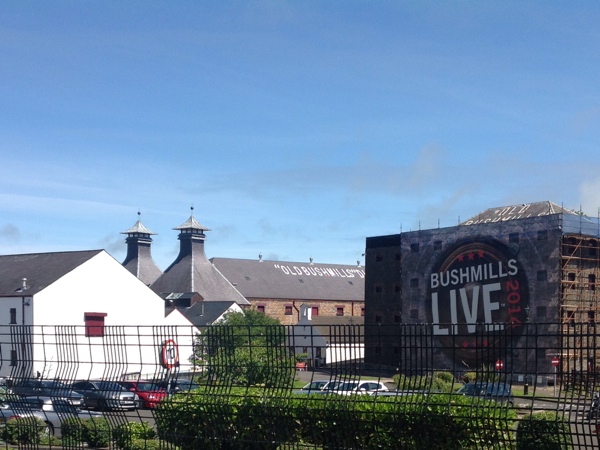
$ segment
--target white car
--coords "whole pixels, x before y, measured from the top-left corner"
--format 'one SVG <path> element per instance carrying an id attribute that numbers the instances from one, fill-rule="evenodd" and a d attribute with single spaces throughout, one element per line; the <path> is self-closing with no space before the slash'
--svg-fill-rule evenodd
<path id="1" fill-rule="evenodd" d="M 335 392 L 341 395 L 364 394 L 373 394 L 379 392 L 385 392 L 390 390 L 384 383 L 377 381 L 358 381 L 350 381 L 344 382 L 335 387 Z"/>

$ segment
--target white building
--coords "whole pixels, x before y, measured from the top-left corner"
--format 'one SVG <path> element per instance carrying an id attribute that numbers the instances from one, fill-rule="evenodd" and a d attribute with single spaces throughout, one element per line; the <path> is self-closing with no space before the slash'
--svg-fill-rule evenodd
<path id="1" fill-rule="evenodd" d="M 36 376 L 69 380 L 79 378 L 118 378 L 124 374 L 138 373 L 144 376 L 161 376 L 166 367 L 172 370 L 186 370 L 196 329 L 178 310 L 173 310 L 165 317 L 165 301 L 104 250 L 28 254 L 0 256 L 0 376 L 14 378 Z"/>

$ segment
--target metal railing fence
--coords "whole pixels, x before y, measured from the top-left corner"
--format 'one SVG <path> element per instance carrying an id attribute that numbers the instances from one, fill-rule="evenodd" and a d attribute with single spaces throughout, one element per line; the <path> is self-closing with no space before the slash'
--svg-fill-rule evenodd
<path id="1" fill-rule="evenodd" d="M 597 432 L 600 428 L 600 401 L 593 398 L 600 389 L 598 331 L 594 323 L 574 323 L 478 324 L 471 326 L 413 324 L 333 325 L 329 326 L 219 325 L 198 329 L 191 327 L 104 327 L 97 331 L 75 326 L 0 326 L 0 390 L 4 404 L 0 411 L 2 445 L 8 448 L 78 448 L 98 446 L 127 450 L 142 448 L 213 449 L 291 449 L 462 448 L 469 449 L 598 448 Z M 123 392 L 100 381 L 124 384 Z M 95 391 L 84 388 L 83 382 L 93 382 Z"/>

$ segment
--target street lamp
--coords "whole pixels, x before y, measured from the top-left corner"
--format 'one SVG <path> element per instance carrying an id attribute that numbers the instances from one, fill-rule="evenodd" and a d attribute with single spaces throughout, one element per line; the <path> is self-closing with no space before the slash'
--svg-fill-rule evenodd
<path id="1" fill-rule="evenodd" d="M 529 377 L 528 370 L 528 352 L 529 350 L 528 345 L 529 323 L 529 317 L 530 307 L 526 305 L 525 310 L 526 314 L 525 333 L 525 378 L 524 391 L 524 395 L 528 395 L 529 388 L 528 377 Z"/>

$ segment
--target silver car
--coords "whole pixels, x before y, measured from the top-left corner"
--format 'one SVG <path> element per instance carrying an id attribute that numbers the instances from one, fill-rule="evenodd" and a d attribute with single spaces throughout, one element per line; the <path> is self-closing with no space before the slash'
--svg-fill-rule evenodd
<path id="1" fill-rule="evenodd" d="M 115 382 L 102 380 L 96 381 L 88 381 L 82 380 L 71 383 L 71 388 L 84 396 L 85 407 L 106 410 L 110 410 L 123 409 L 132 410 L 136 408 L 140 401 L 139 397 L 134 393 L 128 390 L 121 385 Z"/>
<path id="2" fill-rule="evenodd" d="M 102 413 L 91 411 L 83 410 L 74 406 L 64 399 L 57 398 L 32 396 L 33 397 L 22 397 L 17 399 L 13 402 L 6 405 L 5 414 L 6 417 L 9 413 L 19 417 L 37 417 L 43 420 L 47 426 L 47 431 L 49 435 L 60 436 L 63 421 L 69 418 L 78 418 L 82 419 L 97 418 L 103 417 Z M 6 420 L 10 420 L 9 416 Z"/>

